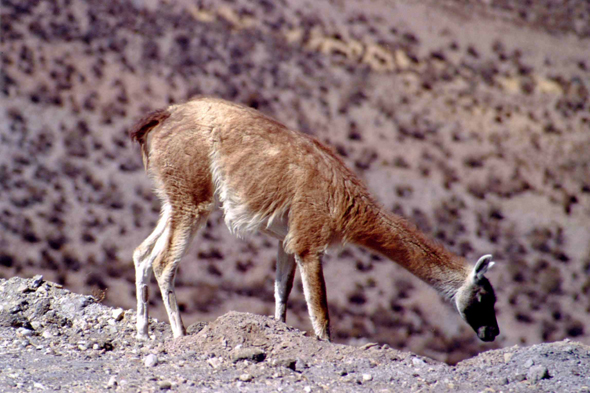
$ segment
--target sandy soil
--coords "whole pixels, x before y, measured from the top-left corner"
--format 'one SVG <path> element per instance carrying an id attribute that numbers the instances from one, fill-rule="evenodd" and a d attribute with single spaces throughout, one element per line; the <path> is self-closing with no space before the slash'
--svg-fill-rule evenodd
<path id="1" fill-rule="evenodd" d="M 429 288 L 393 263 L 354 247 L 334 251 L 324 259 L 335 340 L 342 343 L 377 342 L 454 363 L 488 349 L 574 338 L 590 344 L 590 117 L 589 112 L 590 6 L 585 2 L 540 1 L 531 6 L 519 1 L 411 1 L 335 2 L 285 1 L 279 6 L 267 1 L 203 2 L 93 1 L 6 1 L 2 3 L 2 70 L 0 128 L 0 274 L 5 277 L 42 275 L 86 295 L 106 290 L 104 303 L 131 309 L 135 302 L 132 252 L 157 221 L 159 205 L 144 174 L 139 152 L 126 137 L 126 129 L 145 112 L 201 93 L 214 95 L 251 105 L 294 128 L 316 135 L 335 149 L 364 180 L 384 206 L 413 220 L 427 233 L 472 261 L 489 252 L 499 264 L 489 275 L 496 288 L 501 335 L 494 344 L 482 344 L 449 306 Z M 232 238 L 216 213 L 184 259 L 177 284 L 183 315 L 189 323 L 212 320 L 231 310 L 272 315 L 275 244 L 260 234 L 244 240 Z M 310 328 L 300 286 L 297 282 L 289 307 L 288 325 L 305 330 Z M 166 320 L 154 283 L 151 309 L 157 318 Z"/>
<path id="2" fill-rule="evenodd" d="M 320 341 L 269 317 L 246 313 L 230 312 L 209 323 L 200 323 L 189 328 L 189 335 L 172 341 L 169 325 L 151 320 L 150 340 L 141 343 L 134 339 L 135 312 L 131 310 L 114 309 L 98 303 L 94 297 L 72 293 L 37 276 L 30 280 L 15 278 L 0 281 L 0 390 L 4 392 L 53 391 L 83 392 L 110 391 L 137 391 L 148 392 L 168 390 L 181 392 L 214 391 L 266 392 L 271 391 L 298 392 L 391 392 L 472 392 L 476 391 L 545 392 L 590 392 L 590 347 L 570 340 L 527 347 L 514 346 L 498 350 L 491 350 L 453 366 L 376 343 L 368 343 L 362 346 L 348 346 Z"/>

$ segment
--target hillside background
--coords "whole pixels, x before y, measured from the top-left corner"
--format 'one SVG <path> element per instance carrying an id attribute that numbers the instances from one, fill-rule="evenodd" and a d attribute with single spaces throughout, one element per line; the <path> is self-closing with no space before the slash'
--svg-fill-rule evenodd
<path id="1" fill-rule="evenodd" d="M 324 260 L 334 337 L 340 342 L 376 341 L 453 363 L 487 349 L 572 338 L 590 344 L 590 3 L 573 1 L 396 1 L 141 1 L 1 1 L 0 158 L 0 277 L 42 275 L 80 293 L 105 292 L 105 304 L 135 309 L 132 250 L 151 232 L 158 218 L 159 204 L 145 175 L 137 147 L 129 142 L 126 130 L 146 111 L 183 101 L 196 94 L 214 95 L 255 107 L 291 127 L 314 135 L 334 148 L 361 177 L 385 207 L 408 218 L 447 247 L 475 262 L 481 254 L 492 253 L 498 265 L 488 274 L 498 293 L 497 311 L 502 335 L 492 344 L 482 344 L 452 308 L 431 289 L 393 263 L 352 246 L 332 251 Z M 216 211 L 184 259 L 177 280 L 177 293 L 186 324 L 211 319 L 233 310 L 272 315 L 276 242 L 259 234 L 241 241 L 231 236 Z M 311 329 L 298 277 L 289 306 L 288 323 L 302 329 Z M 155 281 L 151 293 L 151 315 L 166 320 Z"/>

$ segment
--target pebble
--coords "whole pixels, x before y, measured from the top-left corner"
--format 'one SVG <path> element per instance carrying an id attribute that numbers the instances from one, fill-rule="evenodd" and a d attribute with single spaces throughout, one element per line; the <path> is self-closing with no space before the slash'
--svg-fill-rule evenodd
<path id="1" fill-rule="evenodd" d="M 266 353 L 262 349 L 258 348 L 249 347 L 247 348 L 240 348 L 234 351 L 232 358 L 233 362 L 235 363 L 241 360 L 250 360 L 255 362 L 259 362 L 263 361 L 266 357 Z"/>
<path id="2" fill-rule="evenodd" d="M 369 343 L 365 344 L 359 348 L 362 350 L 367 350 L 374 347 L 378 346 L 380 344 L 371 342 Z"/>
<path id="3" fill-rule="evenodd" d="M 147 367 L 155 367 L 158 363 L 158 359 L 156 355 L 154 354 L 150 354 L 146 356 L 144 360 L 144 365 Z"/>
<path id="4" fill-rule="evenodd" d="M 297 359 L 295 365 L 295 371 L 299 371 L 300 372 L 309 367 L 308 366 L 302 359 Z"/>
<path id="5" fill-rule="evenodd" d="M 529 368 L 533 366 L 534 365 L 534 361 L 532 359 L 528 359 L 523 365 L 525 368 Z"/>
<path id="6" fill-rule="evenodd" d="M 34 289 L 36 289 L 40 287 L 43 282 L 43 276 L 41 275 L 37 275 L 33 277 L 32 281 L 29 282 L 29 288 Z"/>
<path id="7" fill-rule="evenodd" d="M 288 368 L 294 371 L 296 370 L 296 366 L 297 360 L 292 358 L 286 358 L 282 359 L 274 359 L 271 363 L 272 366 L 277 367 L 283 367 Z"/>
<path id="8" fill-rule="evenodd" d="M 425 364 L 425 361 L 419 358 L 413 358 L 412 361 L 413 365 L 416 366 L 420 366 Z"/>
<path id="9" fill-rule="evenodd" d="M 550 377 L 548 370 L 545 366 L 541 365 L 538 365 L 531 368 L 530 369 L 527 373 L 527 380 L 532 381 L 530 382 L 535 383 L 539 381 L 539 380 L 546 379 Z"/>
<path id="10" fill-rule="evenodd" d="M 373 378 L 371 374 L 365 373 L 363 375 L 362 373 L 362 378 L 363 382 L 368 382 L 372 380 Z"/>
<path id="11" fill-rule="evenodd" d="M 32 330 L 21 327 L 17 329 L 16 333 L 20 336 L 27 337 L 32 336 L 35 332 Z"/>
<path id="12" fill-rule="evenodd" d="M 118 308 L 112 311 L 112 318 L 116 321 L 120 321 L 124 318 L 125 314 L 124 310 L 120 308 Z"/>
<path id="13" fill-rule="evenodd" d="M 115 376 L 111 376 L 107 384 L 107 388 L 112 388 L 116 387 L 118 383 L 116 378 Z"/>
<path id="14" fill-rule="evenodd" d="M 158 382 L 158 388 L 161 390 L 168 390 L 172 388 L 172 384 L 168 381 L 162 381 Z"/>
<path id="15" fill-rule="evenodd" d="M 522 373 L 520 373 L 516 375 L 514 379 L 516 382 L 520 382 L 525 380 L 526 379 L 526 375 Z"/>
<path id="16" fill-rule="evenodd" d="M 215 369 L 219 368 L 222 364 L 223 363 L 223 359 L 218 357 L 214 357 L 207 360 L 207 363 L 212 367 Z"/>
<path id="17" fill-rule="evenodd" d="M 245 374 L 241 374 L 239 377 L 239 380 L 244 382 L 248 382 L 252 380 L 253 378 L 254 377 L 250 374 L 246 373 Z"/>

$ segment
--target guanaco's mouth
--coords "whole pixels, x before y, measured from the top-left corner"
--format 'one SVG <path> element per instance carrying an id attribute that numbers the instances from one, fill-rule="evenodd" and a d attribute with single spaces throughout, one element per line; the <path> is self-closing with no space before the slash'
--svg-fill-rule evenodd
<path id="1" fill-rule="evenodd" d="M 499 328 L 496 326 L 483 326 L 479 328 L 478 327 L 477 334 L 479 338 L 479 339 L 485 342 L 489 342 L 494 341 L 495 337 L 499 334 Z"/>

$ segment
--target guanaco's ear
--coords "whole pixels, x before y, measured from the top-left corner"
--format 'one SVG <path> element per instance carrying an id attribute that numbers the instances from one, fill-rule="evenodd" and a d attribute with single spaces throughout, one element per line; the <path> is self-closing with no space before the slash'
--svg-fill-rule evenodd
<path id="1" fill-rule="evenodd" d="M 477 282 L 481 280 L 489 269 L 496 263 L 492 261 L 492 255 L 488 254 L 481 257 L 476 264 L 473 270 L 472 275 L 474 281 Z"/>

